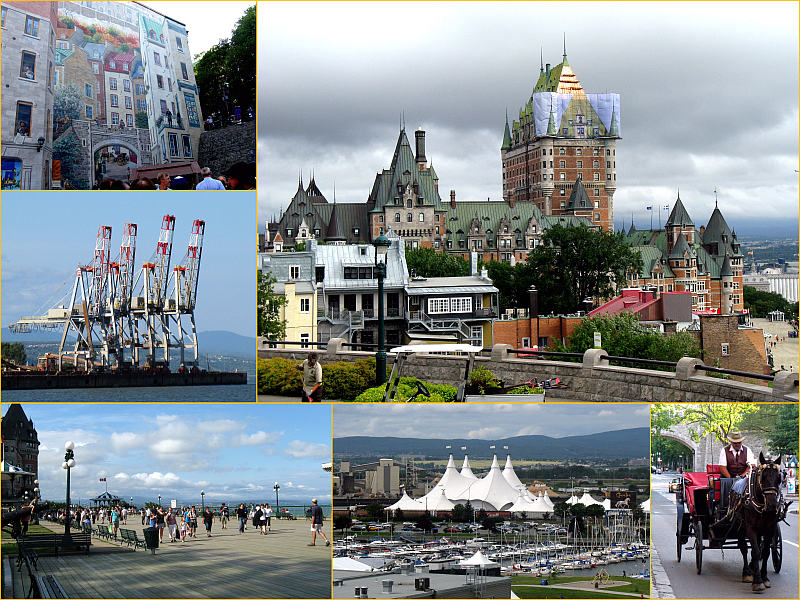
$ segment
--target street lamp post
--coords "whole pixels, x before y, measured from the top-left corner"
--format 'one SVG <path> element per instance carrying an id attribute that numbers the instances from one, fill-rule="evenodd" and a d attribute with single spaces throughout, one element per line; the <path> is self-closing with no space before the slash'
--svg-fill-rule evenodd
<path id="1" fill-rule="evenodd" d="M 275 492 L 276 496 L 276 516 L 280 516 L 279 497 L 280 484 L 276 481 L 274 484 L 273 488 Z"/>
<path id="2" fill-rule="evenodd" d="M 158 496 L 158 506 L 160 509 L 161 505 L 161 500 L 162 498 L 160 494 Z"/>
<path id="3" fill-rule="evenodd" d="M 386 276 L 386 256 L 391 243 L 389 239 L 382 233 L 372 242 L 375 249 L 375 263 L 378 282 L 378 351 L 376 355 L 376 384 L 381 387 L 386 381 L 386 366 L 385 335 L 384 294 L 383 290 L 384 280 Z M 379 258 L 383 259 L 379 263 Z"/>
<path id="4" fill-rule="evenodd" d="M 65 526 L 65 530 L 63 542 L 63 546 L 72 546 L 72 541 L 70 527 L 70 486 L 71 468 L 75 467 L 74 452 L 75 444 L 71 441 L 65 442 L 65 457 L 61 467 L 67 471 L 66 478 L 66 505 Z"/>
<path id="5" fill-rule="evenodd" d="M 204 498 L 205 494 L 204 490 L 201 490 L 201 510 L 204 514 L 205 511 L 204 506 Z"/>

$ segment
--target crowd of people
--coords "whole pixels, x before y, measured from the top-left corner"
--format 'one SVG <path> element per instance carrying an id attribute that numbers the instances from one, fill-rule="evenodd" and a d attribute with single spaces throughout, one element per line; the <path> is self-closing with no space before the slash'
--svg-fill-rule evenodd
<path id="1" fill-rule="evenodd" d="M 106 178 L 93 188 L 101 190 L 139 190 L 162 191 L 173 190 L 177 191 L 188 190 L 255 190 L 255 165 L 242 162 L 237 162 L 225 171 L 214 178 L 212 168 L 206 167 L 201 168 L 199 181 L 195 182 L 190 178 L 179 175 L 173 177 L 165 172 L 161 172 L 156 180 L 146 177 L 142 177 L 129 182 L 120 179 Z"/>
<path id="2" fill-rule="evenodd" d="M 158 529 L 159 543 L 164 543 L 165 529 L 169 543 L 179 542 L 184 543 L 188 540 L 197 537 L 197 531 L 201 520 L 207 537 L 212 537 L 212 528 L 215 520 L 219 521 L 221 529 L 227 529 L 232 515 L 238 520 L 238 534 L 244 534 L 250 526 L 261 535 L 268 535 L 272 530 L 272 518 L 276 515 L 269 503 L 252 504 L 248 506 L 242 503 L 233 511 L 224 502 L 220 507 L 215 509 L 209 506 L 199 510 L 196 505 L 177 508 L 158 506 L 148 506 L 142 509 L 126 506 L 92 507 L 75 507 L 70 512 L 70 520 L 83 527 L 90 528 L 97 525 L 108 525 L 109 531 L 115 539 L 118 537 L 120 526 L 129 525 L 129 518 L 137 518 L 142 526 Z M 324 514 L 316 499 L 313 499 L 311 509 L 306 512 L 311 521 L 312 542 L 308 546 L 315 545 L 317 533 L 323 538 L 327 547 L 330 543 L 322 529 L 324 522 Z M 66 520 L 67 512 L 63 508 L 46 513 L 45 518 L 62 523 Z"/>

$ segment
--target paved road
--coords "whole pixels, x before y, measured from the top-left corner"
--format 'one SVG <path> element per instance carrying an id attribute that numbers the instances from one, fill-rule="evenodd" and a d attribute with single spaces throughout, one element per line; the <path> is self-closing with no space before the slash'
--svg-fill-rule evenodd
<path id="1" fill-rule="evenodd" d="M 676 474 L 663 475 L 652 475 L 651 480 L 651 539 L 660 559 L 667 581 L 660 581 L 654 567 L 655 582 L 662 591 L 662 597 L 669 597 L 669 591 L 677 598 L 744 598 L 753 595 L 749 585 L 741 582 L 742 559 L 738 549 L 726 550 L 704 550 L 702 574 L 697 576 L 694 549 L 694 537 L 685 546 L 680 564 L 676 559 L 676 530 L 677 520 L 674 494 L 668 492 L 668 483 Z M 791 527 L 781 524 L 783 538 L 783 568 L 779 574 L 773 574 L 771 559 L 767 565 L 772 587 L 760 595 L 772 598 L 796 598 L 798 593 L 798 514 L 791 514 L 786 518 Z"/>

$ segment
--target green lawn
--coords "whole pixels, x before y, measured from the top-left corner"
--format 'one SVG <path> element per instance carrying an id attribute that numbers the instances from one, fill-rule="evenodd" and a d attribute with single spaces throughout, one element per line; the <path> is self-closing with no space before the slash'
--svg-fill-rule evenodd
<path id="1" fill-rule="evenodd" d="M 601 593 L 590 591 L 575 590 L 558 588 L 553 588 L 549 586 L 540 586 L 538 587 L 512 587 L 513 592 L 520 598 L 544 598 L 557 599 L 561 598 L 570 599 L 621 598 L 635 600 L 635 596 L 626 596 L 614 595 L 613 592 L 607 593 Z M 644 596 L 649 597 L 649 588 Z"/>
<path id="2" fill-rule="evenodd" d="M 548 580 L 549 585 L 579 581 L 591 581 L 593 577 L 579 576 L 550 575 L 545 577 L 517 576 L 513 577 L 512 585 L 521 584 L 531 584 L 539 586 L 543 578 Z M 609 590 L 649 595 L 650 591 L 650 581 L 620 576 L 610 576 L 613 581 L 626 581 L 627 585 L 610 588 Z M 545 596 L 534 596 L 537 597 L 547 597 Z M 550 586 L 540 586 L 545 588 Z"/>
<path id="3" fill-rule="evenodd" d="M 30 524 L 28 530 L 28 534 L 40 534 L 57 533 L 52 530 L 41 525 L 34 524 Z M 0 546 L 0 552 L 12 554 L 17 554 L 18 550 L 16 542 L 3 542 Z"/>

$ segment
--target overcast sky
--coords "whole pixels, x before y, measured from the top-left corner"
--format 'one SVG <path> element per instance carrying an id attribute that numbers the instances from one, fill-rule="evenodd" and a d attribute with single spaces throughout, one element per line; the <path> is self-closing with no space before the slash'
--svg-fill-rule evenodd
<path id="1" fill-rule="evenodd" d="M 172 498 L 201 503 L 200 490 L 206 491 L 206 501 L 236 501 L 244 498 L 272 502 L 274 498 L 273 483 L 279 481 L 281 501 L 295 499 L 308 503 L 312 497 L 330 499 L 330 475 L 322 471 L 321 464 L 330 461 L 330 406 L 252 405 L 114 404 L 22 404 L 26 415 L 33 420 L 39 439 L 39 479 L 43 499 L 63 499 L 65 495 L 65 472 L 62 468 L 65 441 L 74 441 L 76 466 L 70 474 L 73 501 L 96 496 L 106 489 L 100 478 L 108 478 L 108 491 L 120 497 L 154 501 L 159 493 L 166 502 Z M 309 419 L 310 411 L 318 414 Z"/>
<path id="2" fill-rule="evenodd" d="M 564 437 L 639 427 L 649 427 L 649 405 L 588 404 L 469 404 L 458 407 L 442 404 L 409 405 L 354 405 L 338 404 L 333 407 L 334 437 L 365 436 L 417 437 L 434 439 L 467 438 L 490 440 L 525 435 L 546 435 L 552 437 Z"/>
<path id="3" fill-rule="evenodd" d="M 204 1 L 191 2 L 181 1 L 148 1 L 142 4 L 185 24 L 188 31 L 189 46 L 193 57 L 209 49 L 223 39 L 230 38 L 237 22 L 249 6 L 253 6 L 255 2 L 234 0 L 222 2 Z"/>
<path id="4" fill-rule="evenodd" d="M 332 200 L 334 183 L 338 202 L 364 202 L 378 170 L 389 167 L 403 112 L 408 133 L 422 126 L 427 132 L 426 154 L 440 176 L 440 194 L 445 200 L 454 188 L 459 200 L 500 200 L 502 191 L 500 151 L 506 108 L 512 119 L 527 100 L 539 74 L 541 47 L 545 62 L 560 63 L 564 33 L 569 62 L 586 91 L 621 93 L 622 139 L 617 146 L 618 188 L 614 199 L 616 224 L 629 226 L 633 212 L 638 226 L 649 226 L 650 214 L 644 206 L 673 204 L 677 188 L 696 225 L 706 224 L 714 205 L 714 188 L 718 190 L 720 208 L 739 235 L 764 230 L 766 222 L 796 237 L 798 208 L 798 4 L 789 2 L 635 3 L 574 2 L 496 3 L 267 3 L 259 6 L 259 222 L 288 205 L 302 170 L 306 182 L 312 169 L 323 193 Z"/>

